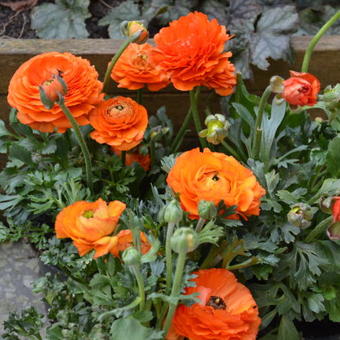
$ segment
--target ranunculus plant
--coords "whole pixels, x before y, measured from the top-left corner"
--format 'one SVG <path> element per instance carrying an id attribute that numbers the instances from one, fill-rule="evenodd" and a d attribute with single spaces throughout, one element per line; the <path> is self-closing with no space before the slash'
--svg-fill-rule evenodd
<path id="1" fill-rule="evenodd" d="M 44 318 L 32 308 L 19 315 L 13 314 L 5 324 L 4 339 L 16 339 L 20 336 L 37 339 L 185 340 L 244 340 L 265 339 L 294 340 L 302 338 L 301 322 L 327 319 L 340 322 L 340 221 L 340 152 L 339 84 L 322 91 L 317 76 L 307 72 L 314 46 L 327 29 L 340 17 L 337 12 L 312 40 L 307 50 L 301 71 L 291 71 L 291 78 L 273 77 L 261 97 L 250 94 L 233 64 L 227 43 L 230 38 L 225 27 L 196 11 L 171 23 L 156 35 L 154 45 L 145 42 L 148 34 L 141 22 L 122 23 L 126 39 L 108 65 L 103 84 L 88 61 L 68 53 L 51 52 L 36 56 L 22 64 L 13 76 L 8 90 L 8 101 L 13 108 L 9 116 L 10 130 L 0 123 L 0 150 L 8 155 L 8 162 L 0 174 L 1 184 L 0 207 L 6 220 L 0 227 L 0 240 L 17 240 L 24 236 L 36 247 L 42 262 L 55 268 L 35 283 L 34 291 L 41 293 L 48 306 L 48 313 Z M 171 83 L 177 90 L 189 92 L 190 108 L 177 132 L 162 106 L 153 116 L 142 104 L 143 87 L 157 92 Z M 202 86 L 228 98 L 221 101 L 221 112 L 210 112 L 204 120 L 198 105 Z M 196 128 L 197 146 L 185 151 L 181 145 L 192 119 Z M 111 80 L 119 87 L 129 89 L 136 100 L 126 97 L 111 97 L 105 94 Z M 309 109 L 322 109 L 325 113 L 312 120 Z"/>

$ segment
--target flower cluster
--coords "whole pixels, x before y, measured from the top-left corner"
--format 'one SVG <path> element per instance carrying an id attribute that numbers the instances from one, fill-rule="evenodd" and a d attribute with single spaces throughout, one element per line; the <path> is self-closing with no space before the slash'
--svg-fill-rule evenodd
<path id="1" fill-rule="evenodd" d="M 72 312 L 67 317 L 67 333 L 59 320 L 57 332 L 75 338 L 142 338 L 176 340 L 256 340 L 261 322 L 260 313 L 266 314 L 264 327 L 272 321 L 270 333 L 297 338 L 293 319 L 329 317 L 338 321 L 340 312 L 338 291 L 340 271 L 334 260 L 340 251 L 340 191 L 338 155 L 340 126 L 337 112 L 330 111 L 327 122 L 312 122 L 308 114 L 294 115 L 314 106 L 333 110 L 340 103 L 336 86 L 328 96 L 329 104 L 322 103 L 319 80 L 307 71 L 308 63 L 304 62 L 302 72 L 291 71 L 288 80 L 274 75 L 261 98 L 249 94 L 241 80 L 236 89 L 236 71 L 225 45 L 232 38 L 225 27 L 202 13 L 194 12 L 175 20 L 154 36 L 155 45 L 147 44 L 148 32 L 141 21 L 123 22 L 121 27 L 126 39 L 109 64 L 102 84 L 94 67 L 86 60 L 68 53 L 50 52 L 33 57 L 18 68 L 9 85 L 8 101 L 16 111 L 19 122 L 47 134 L 33 133 L 25 139 L 1 128 L 0 141 L 6 133 L 13 141 L 0 144 L 9 150 L 9 166 L 0 178 L 11 183 L 2 186 L 7 195 L 0 195 L 0 206 L 4 207 L 12 224 L 20 214 L 22 224 L 46 227 L 54 221 L 55 238 L 68 240 L 58 241 L 60 252 L 71 252 L 79 263 L 66 270 L 71 280 L 63 280 L 59 301 L 66 295 Z M 180 91 L 190 91 L 190 108 L 177 134 L 162 107 L 152 118 L 142 103 L 142 88 L 157 92 L 171 84 Z M 206 127 L 202 131 L 199 101 L 200 87 L 206 87 L 225 97 L 237 91 L 220 109 L 229 116 L 207 110 Z M 192 119 L 201 145 L 178 154 Z M 131 90 L 135 99 L 105 94 L 112 79 L 119 88 Z M 61 257 L 62 269 L 68 268 L 70 256 Z M 28 131 L 15 121 L 14 130 Z M 71 325 L 86 324 L 73 332 Z M 74 133 L 63 133 L 72 128 Z M 12 195 L 17 187 L 20 193 Z"/>

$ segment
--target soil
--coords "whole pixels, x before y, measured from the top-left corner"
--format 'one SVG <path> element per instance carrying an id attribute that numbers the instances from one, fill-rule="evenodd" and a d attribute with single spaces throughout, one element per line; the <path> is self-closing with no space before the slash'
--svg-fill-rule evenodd
<path id="1" fill-rule="evenodd" d="M 30 13 L 32 8 L 22 10 L 14 11 L 7 7 L 0 4 L 0 38 L 13 38 L 30 39 L 37 38 L 35 31 L 30 28 Z M 111 8 L 116 6 L 124 0 L 91 0 L 90 3 L 89 10 L 92 16 L 86 20 L 87 29 L 90 34 L 89 38 L 109 38 L 107 28 L 107 26 L 99 26 L 98 22 Z M 54 3 L 54 0 L 39 0 L 36 6 L 40 4 L 50 2 Z M 9 2 L 18 2 L 21 0 L 0 0 L 4 3 Z"/>

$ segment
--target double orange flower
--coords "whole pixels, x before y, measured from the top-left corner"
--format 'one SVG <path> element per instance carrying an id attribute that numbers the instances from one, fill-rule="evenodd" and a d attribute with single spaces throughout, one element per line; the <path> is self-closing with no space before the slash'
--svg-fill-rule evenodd
<path id="1" fill-rule="evenodd" d="M 257 305 L 250 292 L 245 286 L 238 282 L 234 274 L 225 269 L 209 269 L 192 273 L 198 276 L 193 280 L 195 283 L 195 287 L 186 288 L 185 293 L 187 295 L 198 293 L 199 302 L 190 306 L 182 305 L 178 305 L 172 324 L 172 328 L 167 337 L 167 340 L 180 340 L 184 337 L 193 340 L 215 340 L 219 339 L 232 340 L 255 340 L 257 335 L 259 326 L 261 322 L 258 310 Z"/>
<path id="2" fill-rule="evenodd" d="M 236 206 L 236 215 L 230 217 L 232 218 L 246 217 L 252 215 L 259 215 L 260 211 L 260 198 L 265 195 L 265 191 L 257 181 L 252 171 L 244 167 L 234 158 L 221 153 L 212 152 L 207 148 L 202 152 L 197 148 L 190 151 L 185 152 L 177 158 L 175 164 L 169 173 L 167 180 L 168 185 L 172 188 L 175 193 L 179 194 L 180 201 L 183 209 L 189 213 L 189 217 L 196 219 L 198 218 L 198 205 L 201 200 L 211 201 L 217 205 L 220 201 L 224 202 L 227 207 Z"/>
<path id="3" fill-rule="evenodd" d="M 100 198 L 94 202 L 80 201 L 76 202 L 65 208 L 57 215 L 55 226 L 56 234 L 57 238 L 71 238 L 81 257 L 92 250 L 95 250 L 94 259 L 109 253 L 118 256 L 120 252 L 124 250 L 132 245 L 133 239 L 131 230 L 121 230 L 118 234 L 114 235 L 120 217 L 126 207 L 125 203 L 118 201 L 113 201 L 108 204 Z M 146 253 L 151 248 L 145 235 L 141 232 L 142 252 Z"/>

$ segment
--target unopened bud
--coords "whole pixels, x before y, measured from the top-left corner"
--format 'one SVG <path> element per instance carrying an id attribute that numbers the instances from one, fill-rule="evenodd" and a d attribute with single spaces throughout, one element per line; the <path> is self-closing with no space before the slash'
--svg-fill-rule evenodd
<path id="1" fill-rule="evenodd" d="M 288 222 L 293 225 L 300 228 L 304 229 L 310 227 L 311 223 L 314 213 L 313 209 L 308 205 L 304 203 L 296 203 L 292 208 L 287 215 Z"/>
<path id="2" fill-rule="evenodd" d="M 217 214 L 217 208 L 214 202 L 210 201 L 201 200 L 199 203 L 198 207 L 199 215 L 202 218 L 208 220 L 215 218 Z"/>
<path id="3" fill-rule="evenodd" d="M 334 240 L 340 240 L 340 222 L 333 222 L 330 226 L 327 231 L 327 236 L 328 234 L 329 239 Z"/>
<path id="4" fill-rule="evenodd" d="M 225 138 L 228 134 L 229 126 L 230 128 L 230 123 L 226 120 L 224 116 L 220 114 L 212 114 L 207 117 L 205 121 L 205 126 L 206 124 L 207 128 L 199 132 L 199 136 L 202 138 L 206 138 L 208 142 L 213 144 L 216 145 L 220 144 Z"/>
<path id="5" fill-rule="evenodd" d="M 331 214 L 332 212 L 332 204 L 333 198 L 331 195 L 330 197 L 326 196 L 321 196 L 319 202 L 320 210 L 325 213 L 327 214 Z"/>
<path id="6" fill-rule="evenodd" d="M 122 254 L 122 259 L 124 263 L 131 266 L 140 264 L 141 260 L 141 255 L 137 249 L 133 247 L 128 247 L 130 248 L 125 249 L 123 253 Z"/>
<path id="7" fill-rule="evenodd" d="M 142 21 L 123 21 L 121 25 L 121 30 L 123 34 L 124 35 L 128 37 L 136 36 L 136 38 L 133 42 L 138 44 L 142 44 L 146 42 L 149 37 L 149 33 L 147 29 L 144 25 Z"/>
<path id="8" fill-rule="evenodd" d="M 40 96 L 41 100 L 43 104 L 47 109 L 51 109 L 54 105 L 54 103 L 58 100 L 60 96 L 64 96 L 67 92 L 67 88 L 66 84 L 63 79 L 60 75 L 53 75 L 51 79 L 46 81 L 41 85 L 39 86 Z"/>
<path id="9" fill-rule="evenodd" d="M 199 240 L 198 235 L 193 229 L 186 227 L 182 227 L 178 229 L 177 229 L 171 238 L 170 243 L 171 243 L 171 247 L 174 251 L 178 253 L 183 252 L 189 253 L 197 248 L 199 244 Z"/>
<path id="10" fill-rule="evenodd" d="M 271 76 L 270 83 L 271 90 L 273 93 L 277 93 L 279 94 L 283 92 L 284 90 L 284 83 L 283 85 L 284 79 L 282 77 L 278 76 L 273 76 L 272 78 Z"/>
<path id="11" fill-rule="evenodd" d="M 182 220 L 183 216 L 183 211 L 180 206 L 177 200 L 174 199 L 168 203 L 165 207 L 164 212 L 164 221 L 167 223 L 174 223 L 174 224 L 178 223 Z"/>

